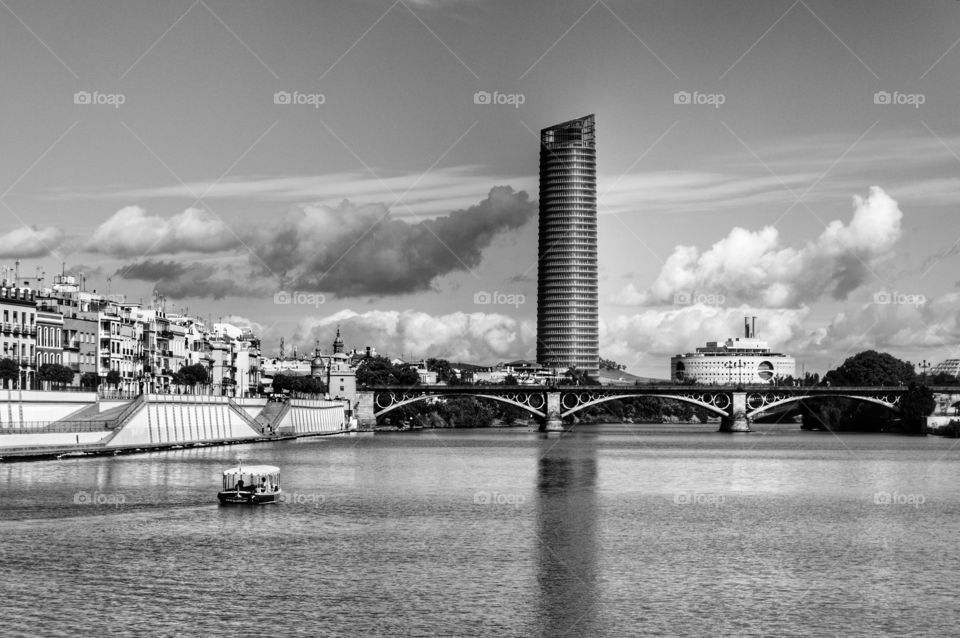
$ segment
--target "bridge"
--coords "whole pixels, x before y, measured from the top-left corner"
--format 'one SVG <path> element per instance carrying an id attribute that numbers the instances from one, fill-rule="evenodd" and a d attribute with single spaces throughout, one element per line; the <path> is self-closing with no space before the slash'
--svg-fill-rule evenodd
<path id="1" fill-rule="evenodd" d="M 860 386 L 850 387 L 809 386 L 805 387 L 764 385 L 733 386 L 711 385 L 562 386 L 503 385 L 455 386 L 431 385 L 365 387 L 358 391 L 356 414 L 361 430 L 374 430 L 377 419 L 400 407 L 422 401 L 454 396 L 466 396 L 491 400 L 515 406 L 532 414 L 541 424 L 541 431 L 564 431 L 563 420 L 586 408 L 614 400 L 644 397 L 671 399 L 697 406 L 720 417 L 720 432 L 749 432 L 751 422 L 763 413 L 799 401 L 821 397 L 839 397 L 876 404 L 898 413 L 901 398 L 907 387 Z M 960 399 L 960 387 L 931 387 L 940 404 Z"/>

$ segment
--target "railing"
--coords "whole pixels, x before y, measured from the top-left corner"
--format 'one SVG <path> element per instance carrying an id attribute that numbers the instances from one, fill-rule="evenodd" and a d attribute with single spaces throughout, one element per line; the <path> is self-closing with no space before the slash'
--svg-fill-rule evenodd
<path id="1" fill-rule="evenodd" d="M 0 423 L 0 434 L 70 433 L 79 432 L 95 432 L 111 430 L 113 426 L 113 420 L 94 420 L 92 421 L 60 421 L 52 422 L 30 421 L 11 423 Z"/>
<path id="2" fill-rule="evenodd" d="M 125 400 L 134 399 L 140 395 L 140 392 L 134 391 L 100 389 L 98 391 L 98 395 L 101 399 L 120 400 Z"/>
<path id="3" fill-rule="evenodd" d="M 123 427 L 141 405 L 143 405 L 145 401 L 144 395 L 139 395 L 132 401 L 131 401 L 112 423 L 111 427 L 118 430 Z"/>

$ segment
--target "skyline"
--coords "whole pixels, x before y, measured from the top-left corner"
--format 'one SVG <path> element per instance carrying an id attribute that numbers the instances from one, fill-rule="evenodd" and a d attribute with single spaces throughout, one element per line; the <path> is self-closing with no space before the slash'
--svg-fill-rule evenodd
<path id="1" fill-rule="evenodd" d="M 643 376 L 665 377 L 669 356 L 736 334 L 741 315 L 760 316 L 759 336 L 811 369 L 826 370 L 858 351 L 874 347 L 915 362 L 960 357 L 956 268 L 960 229 L 951 214 L 960 202 L 957 41 L 960 7 L 952 2 L 903 8 L 902 3 L 748 2 L 731 8 L 692 2 L 664 8 L 617 2 L 558 2 L 550 13 L 502 2 L 420 2 L 291 3 L 283 13 L 258 4 L 201 2 L 173 4 L 124 3 L 104 10 L 10 2 L 0 28 L 8 100 L 1 107 L 5 155 L 0 160 L 0 203 L 9 223 L 0 236 L 0 262 L 23 258 L 22 273 L 85 270 L 90 288 L 131 291 L 131 299 L 163 292 L 174 306 L 258 327 L 267 350 L 280 339 L 308 347 L 337 325 L 386 351 L 485 363 L 535 357 L 537 130 L 592 112 L 609 132 L 598 141 L 600 354 Z M 514 303 L 475 303 L 482 292 L 511 296 Z"/>

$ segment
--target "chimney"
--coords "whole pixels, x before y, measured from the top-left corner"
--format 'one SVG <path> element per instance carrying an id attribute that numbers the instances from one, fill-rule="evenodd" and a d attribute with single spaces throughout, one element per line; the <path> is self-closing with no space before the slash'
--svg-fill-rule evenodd
<path id="1" fill-rule="evenodd" d="M 752 338 L 756 338 L 756 316 L 753 316 L 752 319 L 751 332 L 751 336 Z"/>
<path id="2" fill-rule="evenodd" d="M 745 338 L 750 338 L 750 318 L 748 317 L 744 317 L 745 322 L 744 327 L 744 334 Z"/>

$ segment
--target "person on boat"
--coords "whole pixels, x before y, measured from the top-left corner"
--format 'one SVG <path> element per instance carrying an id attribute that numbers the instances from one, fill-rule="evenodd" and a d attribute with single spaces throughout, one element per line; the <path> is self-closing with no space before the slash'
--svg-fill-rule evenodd
<path id="1" fill-rule="evenodd" d="M 239 492 L 243 490 L 244 484 L 243 479 L 241 478 L 237 480 L 236 487 L 236 491 Z"/>
<path id="2" fill-rule="evenodd" d="M 263 477 L 259 486 L 258 491 L 260 493 L 266 493 L 267 489 L 267 484 L 266 479 L 267 478 Z"/>

